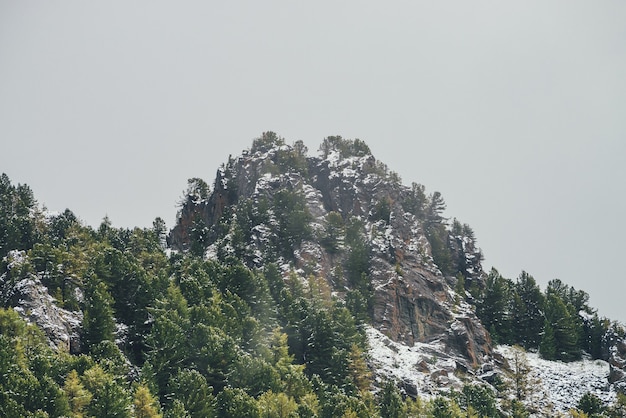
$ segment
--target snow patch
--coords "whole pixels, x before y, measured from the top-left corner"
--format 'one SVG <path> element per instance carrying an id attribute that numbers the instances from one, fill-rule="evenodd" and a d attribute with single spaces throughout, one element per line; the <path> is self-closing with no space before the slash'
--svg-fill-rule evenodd
<path id="1" fill-rule="evenodd" d="M 400 381 L 405 387 L 410 386 L 417 392 L 420 397 L 429 398 L 436 396 L 442 392 L 447 392 L 451 389 L 461 389 L 463 384 L 456 375 L 457 363 L 455 359 L 444 352 L 445 348 L 442 343 L 417 343 L 412 347 L 391 340 L 381 332 L 370 326 L 366 326 L 366 333 L 370 349 L 369 354 L 376 371 L 385 378 Z"/>
<path id="2" fill-rule="evenodd" d="M 606 406 L 616 401 L 616 392 L 608 382 L 609 365 L 606 361 L 585 359 L 578 361 L 566 363 L 559 361 L 550 361 L 540 358 L 539 354 L 534 352 L 526 352 L 525 357 L 530 368 L 529 377 L 530 382 L 536 382 L 536 387 L 531 387 L 534 396 L 527 401 L 534 407 L 542 411 L 553 411 L 566 412 L 575 407 L 582 396 L 589 392 L 599 397 Z M 515 347 L 501 345 L 494 350 L 502 355 L 512 364 Z"/>

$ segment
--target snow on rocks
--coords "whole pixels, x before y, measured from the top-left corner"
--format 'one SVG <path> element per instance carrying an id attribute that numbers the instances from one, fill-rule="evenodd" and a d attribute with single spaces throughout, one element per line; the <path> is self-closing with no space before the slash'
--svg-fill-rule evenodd
<path id="1" fill-rule="evenodd" d="M 416 343 L 413 347 L 391 340 L 375 328 L 368 326 L 366 332 L 370 348 L 369 353 L 371 363 L 377 373 L 377 379 L 395 379 L 409 394 L 429 399 L 441 393 L 461 389 L 464 382 L 456 372 L 458 363 L 455 358 L 444 352 L 445 348 L 440 342 L 426 343 Z M 535 413 L 535 417 L 550 416 L 550 411 L 565 413 L 576 406 L 581 397 L 589 392 L 599 397 L 606 406 L 616 401 L 616 392 L 608 383 L 607 378 L 609 367 L 606 361 L 585 359 L 568 363 L 541 359 L 538 353 L 529 352 L 524 354 L 530 370 L 528 376 L 529 394 L 525 402 Z M 509 346 L 499 346 L 494 350 L 512 365 L 516 348 Z M 479 376 L 469 374 L 464 377 L 465 380 L 480 380 Z M 501 376 L 507 373 L 500 372 Z"/>
<path id="2" fill-rule="evenodd" d="M 585 359 L 578 361 L 566 363 L 559 361 L 542 360 L 537 352 L 526 352 L 525 356 L 530 370 L 528 378 L 531 383 L 530 391 L 532 394 L 526 402 L 532 407 L 540 411 L 551 411 L 566 412 L 575 407 L 582 396 L 589 392 L 601 399 L 606 406 L 616 401 L 616 392 L 608 383 L 607 377 L 609 372 L 609 366 L 607 362 L 600 360 L 593 360 Z M 502 345 L 497 347 L 495 351 L 505 357 L 510 363 L 513 359 L 516 348 Z"/>
<path id="3" fill-rule="evenodd" d="M 381 332 L 371 326 L 367 326 L 366 331 L 370 348 L 369 354 L 371 361 L 378 374 L 378 378 L 398 380 L 408 394 L 417 395 L 421 397 L 429 398 L 450 390 L 462 388 L 462 382 L 456 375 L 457 363 L 454 358 L 444 352 L 445 348 L 442 344 L 436 342 L 430 343 L 417 343 L 411 347 L 404 344 L 392 341 Z"/>
<path id="4" fill-rule="evenodd" d="M 80 351 L 79 333 L 82 321 L 82 312 L 68 311 L 57 306 L 55 300 L 48 292 L 37 276 L 31 275 L 15 284 L 15 292 L 20 298 L 14 309 L 26 320 L 39 326 L 45 333 L 51 347 L 55 349 L 76 352 Z"/>

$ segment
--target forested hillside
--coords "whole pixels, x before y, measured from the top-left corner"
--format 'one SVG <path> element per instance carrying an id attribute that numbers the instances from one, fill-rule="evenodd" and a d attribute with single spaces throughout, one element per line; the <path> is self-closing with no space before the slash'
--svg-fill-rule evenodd
<path id="1" fill-rule="evenodd" d="M 0 417 L 448 417 L 549 416 L 532 402 L 533 382 L 521 363 L 511 364 L 494 349 L 497 343 L 539 353 L 543 359 L 570 362 L 583 358 L 610 361 L 612 402 L 604 402 L 592 392 L 582 396 L 565 416 L 625 416 L 624 377 L 624 331 L 620 324 L 599 317 L 589 302 L 588 294 L 555 279 L 543 291 L 526 271 L 514 280 L 502 277 L 497 270 L 482 271 L 482 255 L 470 226 L 444 216 L 445 201 L 439 192 L 428 193 L 418 182 L 404 187 L 399 176 L 373 157 L 365 142 L 334 137 L 323 139 L 319 157 L 310 157 L 302 141 L 290 145 L 271 131 L 254 140 L 252 147 L 219 168 L 213 185 L 200 178 L 190 179 L 181 201 L 177 224 L 169 230 L 161 218 L 155 219 L 151 228 L 116 228 L 106 217 L 96 229 L 84 224 L 71 210 L 51 214 L 37 201 L 31 189 L 2 174 L 0 186 Z M 384 370 L 373 348 L 373 336 L 388 338 L 386 347 L 423 347 L 429 359 L 410 365 L 427 378 L 427 387 Z"/>

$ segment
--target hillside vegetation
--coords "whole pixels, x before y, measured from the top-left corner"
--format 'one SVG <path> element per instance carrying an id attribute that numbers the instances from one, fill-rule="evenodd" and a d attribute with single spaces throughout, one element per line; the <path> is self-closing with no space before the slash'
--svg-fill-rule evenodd
<path id="1" fill-rule="evenodd" d="M 553 279 L 544 291 L 526 271 L 514 279 L 503 278 L 496 270 L 482 272 L 482 257 L 471 226 L 444 217 L 445 203 L 439 192 L 429 193 L 422 184 L 402 185 L 399 176 L 374 158 L 365 142 L 334 137 L 323 139 L 319 157 L 310 157 L 302 141 L 290 145 L 270 131 L 255 140 L 248 151 L 220 166 L 213 186 L 198 178 L 190 179 L 180 204 L 177 224 L 169 231 L 161 218 L 155 219 L 151 228 L 115 228 L 106 217 L 96 229 L 86 225 L 69 209 L 53 215 L 40 206 L 28 185 L 15 184 L 3 173 L 0 182 L 0 417 L 524 417 L 544 413 L 532 405 L 533 383 L 524 368 L 507 362 L 493 350 L 497 343 L 537 352 L 543 359 L 570 362 L 583 358 L 609 360 L 625 332 L 619 324 L 598 316 L 585 292 Z M 376 331 L 390 338 L 386 346 L 434 344 L 452 360 L 449 380 L 427 393 L 380 371 L 371 354 L 371 339 Z M 570 416 L 624 416 L 626 400 L 621 394 L 609 406 L 590 393 L 582 397 Z M 434 375 L 436 358 L 420 366 Z M 484 374 L 487 363 L 495 373 Z"/>

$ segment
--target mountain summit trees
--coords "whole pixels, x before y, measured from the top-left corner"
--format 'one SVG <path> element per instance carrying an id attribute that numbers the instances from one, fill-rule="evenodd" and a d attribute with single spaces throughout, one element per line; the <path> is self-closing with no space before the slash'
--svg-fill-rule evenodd
<path id="1" fill-rule="evenodd" d="M 440 192 L 429 193 L 418 183 L 403 187 L 398 176 L 376 159 L 364 141 L 333 136 L 323 139 L 319 157 L 310 157 L 302 141 L 289 145 L 274 132 L 264 132 L 241 156 L 228 158 L 211 185 L 199 178 L 189 179 L 175 227 L 169 233 L 161 217 L 149 228 L 116 228 L 107 217 L 97 229 L 84 225 L 69 209 L 58 215 L 41 211 L 28 185 L 13 186 L 5 174 L 0 182 L 0 416 L 259 417 L 497 416 L 527 416 L 524 400 L 531 387 L 521 360 L 512 376 L 493 360 L 491 341 L 537 349 L 546 358 L 574 361 L 584 351 L 599 359 L 605 352 L 609 323 L 588 306 L 588 295 L 554 280 L 543 293 L 532 276 L 524 271 L 515 281 L 505 278 L 495 269 L 485 275 L 473 229 L 445 215 L 445 202 Z M 409 368 L 429 380 L 429 386 L 419 386 L 409 377 L 394 381 L 403 366 L 383 370 L 373 348 L 372 330 L 384 336 L 387 350 L 400 347 L 412 356 Z M 68 343 L 52 350 L 46 338 L 54 333 Z M 515 403 L 506 388 L 511 378 L 515 387 Z M 455 387 L 445 398 L 438 391 Z M 430 400 L 420 397 L 430 387 Z"/>

